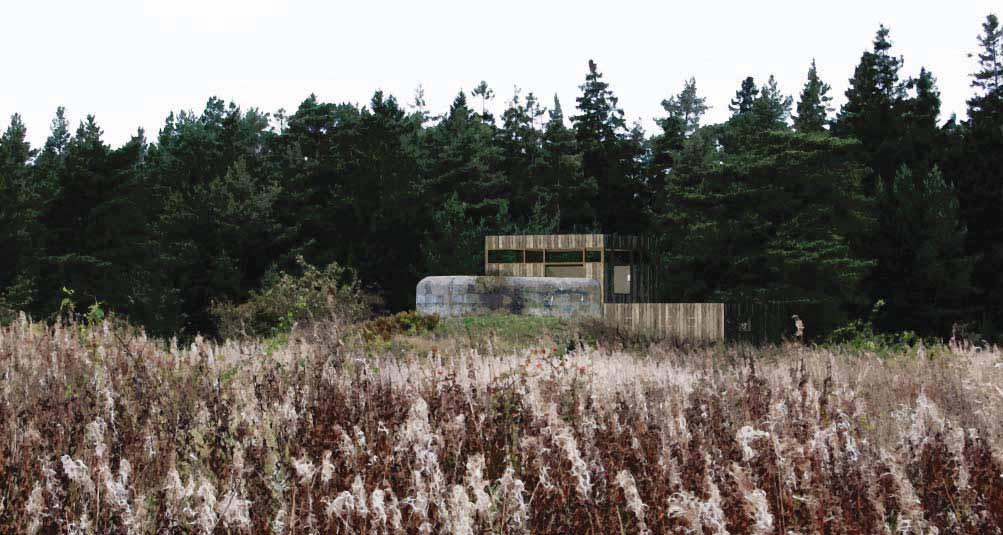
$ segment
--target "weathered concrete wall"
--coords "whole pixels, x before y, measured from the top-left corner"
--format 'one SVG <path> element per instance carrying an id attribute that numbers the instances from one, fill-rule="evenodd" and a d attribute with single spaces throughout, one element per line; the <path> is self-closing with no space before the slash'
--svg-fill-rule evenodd
<path id="1" fill-rule="evenodd" d="M 597 317 L 602 314 L 601 293 L 598 281 L 586 278 L 502 277 L 482 276 L 433 276 L 421 280 L 417 286 L 416 308 L 419 312 L 447 317 L 500 312 L 538 316 L 568 317 L 591 316 Z"/>

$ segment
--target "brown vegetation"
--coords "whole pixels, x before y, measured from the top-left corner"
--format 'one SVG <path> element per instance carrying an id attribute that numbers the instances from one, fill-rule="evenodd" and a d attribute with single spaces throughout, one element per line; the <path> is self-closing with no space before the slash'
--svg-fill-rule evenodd
<path id="1" fill-rule="evenodd" d="M 1003 406 L 1003 354 L 947 346 L 888 358 L 792 345 L 768 349 L 651 347 L 644 356 L 587 347 L 566 353 L 550 346 L 500 354 L 472 349 L 366 358 L 336 336 L 294 336 L 278 349 L 249 342 L 169 344 L 109 326 L 43 325 L 21 320 L 0 330 L 2 440 L 0 444 L 0 533 L 649 533 L 999 533 L 1003 522 L 1003 459 L 1000 411 Z"/>

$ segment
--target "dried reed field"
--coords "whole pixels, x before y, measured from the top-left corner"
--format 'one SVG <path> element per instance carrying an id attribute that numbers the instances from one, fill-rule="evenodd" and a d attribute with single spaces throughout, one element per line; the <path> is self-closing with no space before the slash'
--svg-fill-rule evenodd
<path id="1" fill-rule="evenodd" d="M 641 355 L 584 346 L 569 352 L 541 343 L 519 350 L 492 351 L 451 344 L 448 350 L 368 356 L 332 335 L 298 335 L 279 347 L 247 342 L 211 343 L 199 340 L 185 348 L 111 326 L 47 325 L 22 320 L 0 330 L 2 439 L 0 443 L 0 527 L 1 533 L 594 533 L 801 534 L 820 533 L 999 533 L 1003 524 L 1003 354 L 993 349 L 939 347 L 886 357 L 791 345 L 758 350 L 716 347 L 688 350 L 654 346 Z"/>

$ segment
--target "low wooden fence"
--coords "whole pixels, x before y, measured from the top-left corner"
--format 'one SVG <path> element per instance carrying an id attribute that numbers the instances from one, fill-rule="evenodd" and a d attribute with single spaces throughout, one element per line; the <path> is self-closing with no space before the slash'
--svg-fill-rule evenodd
<path id="1" fill-rule="evenodd" d="M 746 342 L 754 344 L 775 343 L 798 338 L 795 316 L 799 318 L 804 330 L 799 337 L 803 340 L 813 340 L 825 333 L 828 326 L 821 307 L 810 303 L 796 302 L 746 302 L 725 304 L 725 338 L 730 342 Z"/>
<path id="2" fill-rule="evenodd" d="M 725 341 L 725 305 L 721 303 L 604 303 L 603 308 L 603 316 L 606 320 L 635 329 L 670 338 L 690 340 L 717 341 Z"/>
<path id="3" fill-rule="evenodd" d="M 807 340 L 815 337 L 814 327 L 822 322 L 817 317 L 818 308 L 810 304 L 787 302 L 766 302 L 759 303 L 603 303 L 603 317 L 607 320 L 623 326 L 663 337 L 684 340 L 743 342 L 755 344 L 774 343 L 796 338 L 794 314 L 798 314 L 806 328 L 801 338 Z"/>

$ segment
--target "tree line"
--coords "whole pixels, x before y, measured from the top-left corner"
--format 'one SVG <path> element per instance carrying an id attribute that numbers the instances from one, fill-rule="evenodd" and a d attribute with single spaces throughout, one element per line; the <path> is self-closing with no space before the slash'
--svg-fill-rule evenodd
<path id="1" fill-rule="evenodd" d="M 496 93 L 485 83 L 458 93 L 446 113 L 430 114 L 419 88 L 409 105 L 379 90 L 366 105 L 326 103 L 311 94 L 294 113 L 268 113 L 211 98 L 201 112 L 172 112 L 153 141 L 141 130 L 120 148 L 107 145 L 93 115 L 72 129 L 60 107 L 43 147 L 30 147 L 22 119 L 15 113 L 0 142 L 0 308 L 51 317 L 70 297 L 80 303 L 99 303 L 158 333 L 215 333 L 211 304 L 239 301 L 301 263 L 348 266 L 394 311 L 412 306 L 415 282 L 427 274 L 479 273 L 485 233 L 603 232 L 655 236 L 662 267 L 661 301 L 784 300 L 817 303 L 834 322 L 860 316 L 881 300 L 880 328 L 945 335 L 958 322 L 991 337 L 1003 324 L 1003 50 L 1003 32 L 995 15 L 988 15 L 978 36 L 966 120 L 940 118 L 940 99 L 934 72 L 906 72 L 883 25 L 853 71 L 843 107 L 833 109 L 831 91 L 812 62 L 796 101 L 774 81 L 745 78 L 728 106 L 730 119 L 715 125 L 701 122 L 708 105 L 692 78 L 663 102 L 656 133 L 628 123 L 611 86 L 592 60 L 572 110 L 517 89 L 499 117 L 487 110 Z"/>

